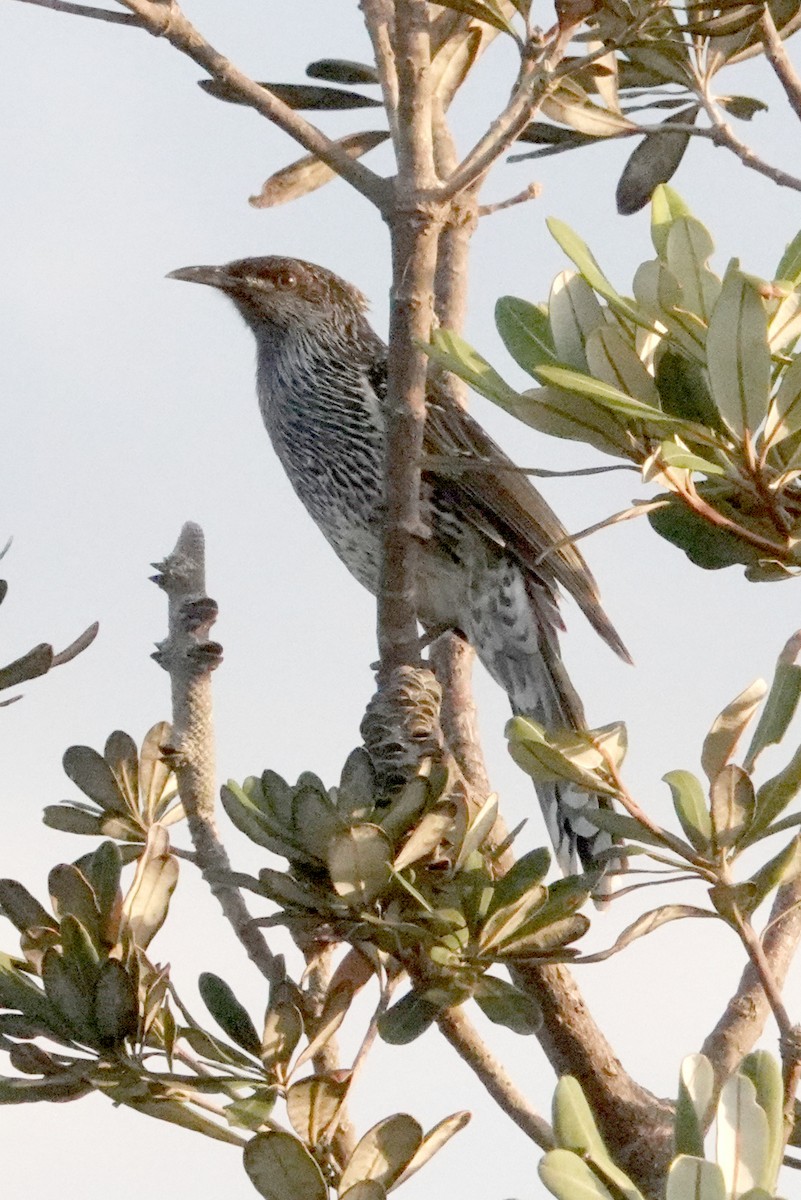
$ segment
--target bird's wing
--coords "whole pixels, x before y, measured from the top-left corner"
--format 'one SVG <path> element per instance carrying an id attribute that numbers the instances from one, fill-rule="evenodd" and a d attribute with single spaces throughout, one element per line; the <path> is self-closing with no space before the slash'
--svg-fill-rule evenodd
<path id="1" fill-rule="evenodd" d="M 445 396 L 435 393 L 429 400 L 424 449 L 426 473 L 452 494 L 459 509 L 493 540 L 502 542 L 535 577 L 544 582 L 555 579 L 576 601 L 600 636 L 626 661 L 631 661 L 625 646 L 601 605 L 597 585 L 583 557 L 550 507 L 524 474 L 465 410 Z"/>

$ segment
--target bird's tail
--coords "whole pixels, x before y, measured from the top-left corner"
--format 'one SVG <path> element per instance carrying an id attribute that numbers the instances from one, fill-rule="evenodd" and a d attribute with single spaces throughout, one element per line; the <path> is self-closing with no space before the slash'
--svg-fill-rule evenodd
<path id="1" fill-rule="evenodd" d="M 515 714 L 531 717 L 549 731 L 586 729 L 583 706 L 562 662 L 556 632 L 561 623 L 552 597 L 545 589 L 527 580 L 512 566 L 501 581 L 493 580 L 499 600 L 496 610 L 473 630 L 471 638 L 481 661 L 506 692 Z M 606 798 L 589 793 L 567 781 L 535 782 L 538 798 L 559 866 L 566 875 L 595 866 L 598 854 L 612 845 L 613 838 L 588 820 L 586 811 L 608 805 Z M 609 892 L 608 881 L 599 890 Z"/>

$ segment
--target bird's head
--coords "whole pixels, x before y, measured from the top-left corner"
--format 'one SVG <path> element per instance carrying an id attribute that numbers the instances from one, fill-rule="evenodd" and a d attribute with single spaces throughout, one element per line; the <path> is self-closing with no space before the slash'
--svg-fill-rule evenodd
<path id="1" fill-rule="evenodd" d="M 167 277 L 217 287 L 230 297 L 255 333 L 274 337 L 302 331 L 311 336 L 321 336 L 334 332 L 342 336 L 359 331 L 365 324 L 366 299 L 357 289 L 328 270 L 308 262 L 291 258 L 271 256 L 241 259 L 219 266 L 188 266 L 172 272 Z"/>

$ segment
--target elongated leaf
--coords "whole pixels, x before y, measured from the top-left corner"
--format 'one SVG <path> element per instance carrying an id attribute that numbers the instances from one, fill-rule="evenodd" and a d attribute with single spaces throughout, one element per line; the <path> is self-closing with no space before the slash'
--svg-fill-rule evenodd
<path id="1" fill-rule="evenodd" d="M 594 1117 L 578 1080 L 566 1075 L 558 1081 L 553 1100 L 553 1127 L 558 1146 L 571 1151 L 598 1166 L 612 1185 L 619 1189 L 622 1195 L 636 1197 L 637 1191 L 631 1180 L 612 1161 L 595 1122 Z"/>
<path id="2" fill-rule="evenodd" d="M 338 111 L 381 106 L 381 101 L 352 91 L 315 85 L 302 85 L 260 81 L 258 85 L 267 90 L 289 107 L 295 110 L 334 110 Z M 236 88 L 223 81 L 215 79 L 204 79 L 197 82 L 199 87 L 208 94 L 218 99 L 235 104 L 249 104 L 249 101 L 241 96 Z"/>
<path id="3" fill-rule="evenodd" d="M 489 908 L 489 914 L 517 900 L 533 886 L 539 884 L 544 878 L 550 866 L 551 856 L 546 848 L 537 848 L 520 857 L 505 875 L 495 883 Z"/>
<path id="4" fill-rule="evenodd" d="M 749 776 L 742 768 L 734 764 L 728 764 L 720 770 L 711 783 L 710 794 L 714 846 L 719 850 L 734 848 L 747 834 L 754 816 L 756 804 L 754 788 Z"/>
<path id="5" fill-rule="evenodd" d="M 177 884 L 179 871 L 177 859 L 169 854 L 169 840 L 162 826 L 154 825 L 149 828 L 146 847 L 138 862 L 133 882 L 123 902 L 123 909 L 127 926 L 136 945 L 144 950 L 166 920 L 170 899 Z"/>
<path id="6" fill-rule="evenodd" d="M 419 1037 L 432 1023 L 441 1009 L 441 1005 L 437 1004 L 422 993 L 412 990 L 381 1015 L 378 1022 L 378 1030 L 381 1037 L 385 1042 L 395 1045 L 405 1045 Z"/>
<path id="7" fill-rule="evenodd" d="M 82 835 L 99 836 L 103 831 L 103 823 L 100 817 L 79 809 L 74 806 L 66 804 L 46 805 L 43 811 L 43 822 L 47 827 L 66 832 Z"/>
<path id="8" fill-rule="evenodd" d="M 164 760 L 162 747 L 170 744 L 172 736 L 171 726 L 166 722 L 158 722 L 148 731 L 141 745 L 139 759 L 139 781 L 143 808 L 149 822 L 158 820 L 174 798 L 176 787 L 175 776 Z"/>
<path id="9" fill-rule="evenodd" d="M 246 1146 L 244 1152 L 244 1167 L 255 1188 L 265 1200 L 328 1200 L 328 1191 L 319 1166 L 299 1140 L 290 1133 L 271 1131 L 257 1134 Z"/>
<path id="10" fill-rule="evenodd" d="M 727 1190 L 719 1164 L 682 1154 L 671 1163 L 667 1183 L 666 1200 L 686 1200 L 691 1197 L 695 1200 L 727 1200 Z"/>
<path id="11" fill-rule="evenodd" d="M 673 799 L 674 808 L 684 832 L 695 849 L 703 853 L 709 853 L 711 849 L 712 826 L 709 812 L 700 782 L 691 772 L 676 770 L 666 774 L 663 778 L 670 788 Z"/>
<path id="12" fill-rule="evenodd" d="M 58 929 L 58 922 L 32 895 L 22 884 L 12 879 L 0 879 L 0 912 L 11 921 L 20 932 L 36 927 Z"/>
<path id="13" fill-rule="evenodd" d="M 306 155 L 271 175 L 264 183 L 259 193 L 250 197 L 249 202 L 255 208 L 272 208 L 291 201 L 317 190 L 337 177 L 337 173 L 315 155 Z M 389 135 L 386 131 L 371 130 L 349 135 L 337 140 L 336 144 L 352 158 L 358 159 L 388 139 Z"/>
<path id="14" fill-rule="evenodd" d="M 299 1057 L 295 1065 L 295 1070 L 305 1062 L 311 1060 L 338 1030 L 344 1020 L 355 994 L 353 985 L 346 981 L 335 987 L 329 987 L 317 1031 L 307 1047 Z"/>
<path id="15" fill-rule="evenodd" d="M 471 1113 L 467 1111 L 459 1111 L 445 1118 L 426 1133 L 419 1148 L 395 1183 L 396 1187 L 403 1183 L 419 1170 L 457 1133 L 467 1126 L 471 1118 Z"/>
<path id="16" fill-rule="evenodd" d="M 377 825 L 363 824 L 341 832 L 332 839 L 327 849 L 327 865 L 334 889 L 346 904 L 354 908 L 368 904 L 388 886 L 392 873 L 391 863 L 392 846 L 385 833 Z"/>
<path id="17" fill-rule="evenodd" d="M 745 759 L 746 769 L 751 770 L 758 756 L 766 746 L 780 743 L 796 711 L 801 695 L 801 667 L 796 660 L 801 650 L 801 634 L 796 633 L 788 640 L 779 656 L 771 686 Z"/>
<path id="18" fill-rule="evenodd" d="M 783 1085 L 781 1068 L 776 1058 L 765 1050 L 757 1050 L 746 1056 L 740 1064 L 739 1072 L 754 1084 L 757 1102 L 767 1117 L 770 1139 L 770 1154 L 766 1162 L 761 1186 L 772 1195 L 776 1184 L 776 1177 L 782 1162 L 783 1148 Z"/>
<path id="19" fill-rule="evenodd" d="M 279 1001 L 269 1007 L 266 1014 L 261 1042 L 260 1054 L 265 1067 L 269 1071 L 273 1071 L 279 1066 L 283 1066 L 288 1063 L 303 1033 L 303 1020 L 297 1007 L 288 1001 Z"/>
<path id="20" fill-rule="evenodd" d="M 665 254 L 667 266 L 681 286 L 681 308 L 694 313 L 707 323 L 721 292 L 721 279 L 708 268 L 708 260 L 715 247 L 708 230 L 695 218 L 683 216 L 673 221 L 668 232 Z"/>
<path id="21" fill-rule="evenodd" d="M 660 357 L 656 367 L 655 380 L 664 411 L 684 420 L 697 423 L 719 432 L 724 432 L 725 428 L 714 405 L 706 382 L 705 371 L 698 361 L 668 349 Z"/>
<path id="22" fill-rule="evenodd" d="M 416 1120 L 407 1114 L 396 1114 L 378 1122 L 361 1138 L 346 1166 L 340 1181 L 340 1190 L 345 1191 L 361 1180 L 375 1180 L 388 1191 L 410 1163 L 423 1142 L 422 1128 Z"/>
<path id="23" fill-rule="evenodd" d="M 497 302 L 495 308 L 495 320 L 498 331 L 507 349 L 519 366 L 530 374 L 542 363 L 556 363 L 558 360 L 551 333 L 548 313 L 542 307 L 511 296 L 503 296 Z"/>
<path id="24" fill-rule="evenodd" d="M 588 963 L 601 962 L 622 950 L 639 938 L 651 933 L 663 925 L 674 920 L 689 918 L 716 918 L 716 913 L 690 905 L 678 904 L 671 904 L 662 906 L 643 914 L 623 930 L 612 946 L 605 950 L 582 957 L 582 962 Z"/>
<path id="25" fill-rule="evenodd" d="M 793 840 L 753 874 L 748 882 L 751 886 L 749 903 L 744 906 L 748 912 L 754 911 L 775 888 L 797 877 L 801 869 L 801 835 L 797 835 Z"/>
<path id="26" fill-rule="evenodd" d="M 801 332 L 801 292 L 796 288 L 783 298 L 770 320 L 768 331 L 769 345 L 773 355 L 782 352 L 787 353 L 793 348 Z"/>
<path id="27" fill-rule="evenodd" d="M 673 416 L 629 396 L 618 388 L 575 371 L 563 368 L 543 365 L 537 369 L 537 375 L 544 382 L 587 397 L 614 413 L 632 417 L 653 425 L 683 429 L 683 423 Z"/>
<path id="28" fill-rule="evenodd" d="M 125 967 L 115 959 L 108 959 L 101 965 L 95 989 L 92 1011 L 93 1020 L 101 1042 L 106 1044 L 117 1045 L 127 1038 L 136 1037 L 139 1021 L 139 1005 L 136 989 Z"/>
<path id="29" fill-rule="evenodd" d="M 424 815 L 395 859 L 393 865 L 395 871 L 400 871 L 429 854 L 437 847 L 452 828 L 454 823 L 452 814 L 444 809 L 437 809 L 429 812 Z"/>
<path id="30" fill-rule="evenodd" d="M 664 121 L 665 132 L 656 132 L 646 135 L 635 149 L 626 163 L 616 188 L 617 211 L 623 215 L 630 215 L 639 211 L 648 203 L 658 185 L 667 183 L 673 176 L 681 163 L 690 140 L 691 134 L 681 131 L 669 131 L 670 123 L 693 124 L 699 110 L 698 105 L 692 105 Z"/>
<path id="31" fill-rule="evenodd" d="M 506 961 L 539 957 L 562 959 L 576 957 L 578 951 L 565 949 L 569 943 L 578 939 L 586 933 L 590 925 L 589 919 L 581 913 L 562 918 L 553 916 L 545 910 L 523 926 L 510 938 L 503 941 L 494 953 L 495 957 Z"/>
<path id="32" fill-rule="evenodd" d="M 92 1018 L 93 996 L 91 991 L 87 988 L 78 971 L 67 962 L 56 949 L 51 948 L 46 951 L 42 963 L 42 979 L 47 997 L 71 1028 L 75 1036 L 81 1041 L 94 1044 L 97 1038 L 97 1031 Z"/>
<path id="33" fill-rule="evenodd" d="M 589 369 L 595 377 L 617 388 L 626 394 L 656 409 L 660 409 L 660 397 L 654 379 L 643 364 L 632 345 L 619 330 L 611 326 L 595 330 L 587 339 L 585 348 Z"/>
<path id="34" fill-rule="evenodd" d="M 751 1188 L 761 1186 L 773 1162 L 772 1140 L 765 1111 L 757 1103 L 755 1087 L 751 1080 L 740 1074 L 729 1078 L 722 1088 L 717 1112 L 716 1131 L 716 1158 L 722 1172 L 727 1193 L 737 1196 Z"/>
<path id="35" fill-rule="evenodd" d="M 72 746 L 63 755 L 63 768 L 68 777 L 88 796 L 104 810 L 125 815 L 128 811 L 124 796 L 109 765 L 98 752 L 87 746 Z"/>
<path id="36" fill-rule="evenodd" d="M 513 403 L 505 402 L 500 406 L 525 423 L 548 435 L 586 443 L 607 454 L 625 457 L 631 457 L 631 441 L 621 420 L 589 399 L 557 388 L 542 387 L 529 390 L 516 397 Z"/>
<path id="37" fill-rule="evenodd" d="M 505 904 L 495 907 L 481 929 L 479 940 L 479 949 L 484 952 L 490 951 L 514 936 L 543 906 L 547 898 L 548 890 L 543 884 L 534 883 L 524 891 Z"/>
<path id="38" fill-rule="evenodd" d="M 335 1117 L 345 1098 L 348 1086 L 347 1082 L 334 1080 L 325 1076 L 315 1075 L 291 1085 L 287 1092 L 286 1100 L 288 1117 L 295 1131 L 307 1144 L 315 1146 Z"/>
<path id="39" fill-rule="evenodd" d="M 94 892 L 83 874 L 72 864 L 60 864 L 52 869 L 48 876 L 48 886 L 55 914 L 62 919 L 67 913 L 79 920 L 97 946 L 100 942 L 101 918 Z"/>
<path id="40" fill-rule="evenodd" d="M 767 685 L 763 679 L 757 679 L 724 708 L 716 718 L 703 743 L 701 762 L 708 779 L 712 782 L 727 763 L 734 752 L 741 736 L 753 717 L 767 690 Z"/>
<path id="41" fill-rule="evenodd" d="M 714 1089 L 714 1071 L 708 1059 L 702 1053 L 686 1056 L 681 1064 L 678 1093 L 674 1123 L 674 1142 L 677 1155 L 704 1156 L 704 1133 L 710 1113 Z"/>
<path id="42" fill-rule="evenodd" d="M 728 425 L 736 434 L 755 433 L 766 415 L 770 385 L 771 360 L 767 337 L 767 314 L 764 302 L 750 281 L 734 264 L 726 272 L 718 300 L 710 317 L 707 335 L 707 361 L 711 390 L 717 408 Z"/>
<path id="43" fill-rule="evenodd" d="M 785 768 L 758 789 L 756 815 L 751 829 L 752 836 L 767 829 L 771 823 L 793 800 L 801 788 L 801 747 L 798 748 Z"/>
<path id="44" fill-rule="evenodd" d="M 643 316 L 632 302 L 621 297 L 606 277 L 585 242 L 565 223 L 554 218 L 549 218 L 546 223 L 551 234 L 563 250 L 574 263 L 590 287 L 605 299 L 616 312 L 638 323 L 643 323 Z"/>
<path id="45" fill-rule="evenodd" d="M 654 192 L 651 203 L 651 235 L 654 248 L 661 259 L 665 260 L 668 234 L 671 226 L 675 220 L 683 216 L 691 216 L 690 210 L 684 201 L 674 189 L 665 185 L 658 185 Z"/>
<path id="46" fill-rule="evenodd" d="M 315 61 L 307 66 L 306 73 L 308 77 L 338 84 L 377 84 L 381 82 L 376 68 L 372 65 L 350 60 L 332 59 L 322 59 Z"/>
<path id="47" fill-rule="evenodd" d="M 586 341 L 590 334 L 606 324 L 604 312 L 592 288 L 582 276 L 571 271 L 563 271 L 553 280 L 548 303 L 548 312 L 557 365 L 562 364 L 582 372 L 589 371 L 585 348 Z M 549 366 L 549 359 L 539 365 Z M 540 379 L 539 372 L 535 369 L 534 374 Z"/>
<path id="48" fill-rule="evenodd" d="M 201 997 L 212 1016 L 227 1035 L 241 1047 L 255 1056 L 259 1056 L 261 1049 L 261 1040 L 251 1019 L 243 1005 L 239 1002 L 230 986 L 218 976 L 210 972 L 204 972 L 199 976 L 198 986 Z"/>
<path id="49" fill-rule="evenodd" d="M 509 983 L 494 976 L 485 974 L 478 980 L 472 996 L 484 1014 L 491 1022 L 504 1026 L 521 1035 L 535 1034 L 541 1027 L 543 1018 L 540 1006 L 531 994 L 523 992 Z"/>
<path id="50" fill-rule="evenodd" d="M 445 369 L 452 372 L 469 384 L 476 391 L 504 407 L 508 405 L 515 406 L 519 401 L 519 394 L 511 388 L 476 350 L 451 330 L 437 329 L 432 332 L 431 345 L 424 347 L 430 358 Z"/>
<path id="51" fill-rule="evenodd" d="M 482 0 L 438 0 L 442 7 L 454 10 L 475 18 L 501 31 L 516 37 L 514 28 L 505 17 L 496 5 L 482 2 Z"/>
<path id="52" fill-rule="evenodd" d="M 765 443 L 774 446 L 801 430 L 801 356 L 795 358 L 791 364 L 783 373 L 779 387 L 771 402 L 764 432 Z"/>
<path id="53" fill-rule="evenodd" d="M 546 1152 L 538 1166 L 538 1173 L 543 1184 L 559 1200 L 619 1200 L 619 1196 L 608 1189 L 593 1171 L 589 1164 L 573 1152 L 561 1148 Z M 639 1195 L 636 1191 L 631 1196 Z"/>

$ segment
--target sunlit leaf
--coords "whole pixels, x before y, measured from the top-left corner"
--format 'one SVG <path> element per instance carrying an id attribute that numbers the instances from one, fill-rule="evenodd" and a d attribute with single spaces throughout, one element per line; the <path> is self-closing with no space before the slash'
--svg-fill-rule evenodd
<path id="1" fill-rule="evenodd" d="M 344 1169 L 340 1182 L 340 1190 L 345 1191 L 361 1180 L 375 1180 L 388 1190 L 407 1167 L 422 1144 L 423 1136 L 419 1123 L 407 1114 L 396 1114 L 378 1122 L 360 1139 Z"/>
<path id="2" fill-rule="evenodd" d="M 346 1096 L 348 1087 L 347 1082 L 336 1081 L 326 1076 L 315 1075 L 291 1085 L 286 1094 L 287 1114 L 294 1130 L 309 1145 L 316 1145 L 334 1119 Z"/>
<path id="3" fill-rule="evenodd" d="M 695 849 L 703 853 L 709 853 L 712 834 L 712 824 L 706 800 L 699 780 L 692 773 L 681 770 L 673 770 L 662 777 L 671 789 L 675 811 L 685 834 Z"/>
<path id="4" fill-rule="evenodd" d="M 274 1131 L 256 1134 L 244 1148 L 244 1167 L 252 1183 L 264 1200 L 328 1200 L 328 1190 L 319 1167 L 308 1151 L 298 1139 L 289 1133 Z"/>
<path id="5" fill-rule="evenodd" d="M 703 1054 L 693 1054 L 684 1058 L 681 1065 L 674 1126 L 674 1138 L 676 1153 L 704 1157 L 704 1133 L 707 1125 L 714 1093 L 714 1071 L 710 1062 Z"/>
<path id="6" fill-rule="evenodd" d="M 708 367 L 711 390 L 717 409 L 733 431 L 740 435 L 756 431 L 766 414 L 770 387 L 771 359 L 767 338 L 767 314 L 764 302 L 752 284 L 735 265 L 729 265 L 719 297 L 710 316 L 706 342 Z"/>
<path id="7" fill-rule="evenodd" d="M 704 741 L 701 756 L 701 764 L 711 783 L 728 762 L 734 752 L 745 729 L 752 719 L 767 690 L 767 685 L 763 679 L 757 679 L 724 708 L 716 718 Z"/>

